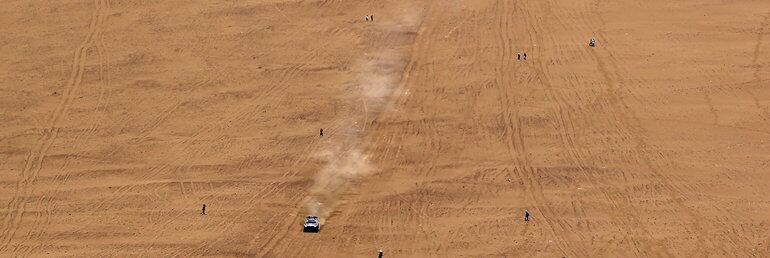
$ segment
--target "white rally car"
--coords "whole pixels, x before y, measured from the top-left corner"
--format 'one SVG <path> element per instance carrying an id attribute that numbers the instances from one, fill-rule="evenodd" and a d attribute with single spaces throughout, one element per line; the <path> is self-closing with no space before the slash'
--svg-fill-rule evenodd
<path id="1" fill-rule="evenodd" d="M 319 232 L 320 228 L 320 222 L 317 216 L 309 215 L 305 218 L 305 220 L 303 230 L 303 232 L 312 232 L 316 233 Z"/>

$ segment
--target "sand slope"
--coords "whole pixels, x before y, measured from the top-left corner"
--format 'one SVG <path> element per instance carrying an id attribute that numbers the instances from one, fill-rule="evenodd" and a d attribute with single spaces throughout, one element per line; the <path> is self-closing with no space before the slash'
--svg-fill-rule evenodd
<path id="1" fill-rule="evenodd" d="M 0 123 L 0 256 L 150 256 L 369 257 L 382 248 L 388 257 L 485 257 L 768 256 L 770 249 L 770 16 L 770 2 L 755 0 L 727 1 L 450 0 L 190 1 L 10 1 L 0 6 Z M 324 221 L 320 234 L 302 234 L 301 219 L 309 212 L 319 213 Z M 533 213 L 530 223 L 521 221 L 525 209 Z M 593 34 L 599 43 L 595 49 L 586 46 Z M 527 52 L 528 60 L 517 60 L 518 52 Z M 208 215 L 198 214 L 205 202 Z M 362 18 L 374 13 L 374 23 Z"/>

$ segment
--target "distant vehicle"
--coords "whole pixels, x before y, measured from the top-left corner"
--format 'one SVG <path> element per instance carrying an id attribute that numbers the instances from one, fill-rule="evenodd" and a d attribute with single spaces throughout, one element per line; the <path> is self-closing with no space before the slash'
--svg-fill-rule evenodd
<path id="1" fill-rule="evenodd" d="M 311 232 L 315 233 L 319 232 L 320 228 L 320 224 L 319 220 L 317 216 L 309 215 L 305 218 L 305 220 L 303 230 L 303 232 Z"/>

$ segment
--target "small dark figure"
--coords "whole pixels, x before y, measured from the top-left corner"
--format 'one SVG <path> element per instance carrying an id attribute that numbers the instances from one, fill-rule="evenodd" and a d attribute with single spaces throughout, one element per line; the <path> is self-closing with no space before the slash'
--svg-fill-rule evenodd
<path id="1" fill-rule="evenodd" d="M 370 18 L 373 23 L 374 21 L 374 15 L 370 15 Z"/>
<path id="2" fill-rule="evenodd" d="M 324 136 L 324 132 L 322 127 L 320 130 L 320 137 L 323 137 Z"/>
<path id="3" fill-rule="evenodd" d="M 378 258 L 383 258 L 384 253 L 383 252 L 382 250 L 379 250 L 378 254 Z"/>
<path id="4" fill-rule="evenodd" d="M 526 60 L 527 58 L 527 53 L 523 53 L 523 59 Z"/>
<path id="5" fill-rule="evenodd" d="M 530 215 L 528 211 L 529 210 L 525 210 L 524 216 L 524 220 L 527 221 L 529 221 L 529 217 Z"/>
<path id="6" fill-rule="evenodd" d="M 203 204 L 201 212 L 201 215 L 206 215 L 206 204 Z"/>
<path id="7" fill-rule="evenodd" d="M 521 60 L 521 53 L 517 53 L 517 60 Z"/>

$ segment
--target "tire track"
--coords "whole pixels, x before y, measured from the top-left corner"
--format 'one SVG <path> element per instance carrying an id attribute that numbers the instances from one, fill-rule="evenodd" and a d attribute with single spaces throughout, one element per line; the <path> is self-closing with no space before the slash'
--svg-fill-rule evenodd
<path id="1" fill-rule="evenodd" d="M 257 256 L 262 257 L 269 255 L 277 246 L 281 242 L 288 237 L 290 232 L 296 232 L 296 227 L 294 227 L 301 216 L 304 207 L 300 206 L 293 212 L 289 212 L 284 216 L 278 216 L 282 221 L 279 223 L 272 222 L 268 224 L 275 225 L 270 232 L 277 232 L 277 234 L 271 234 L 267 241 L 258 247 L 259 252 Z M 296 189 L 298 191 L 288 203 L 298 203 L 305 199 L 308 193 L 303 189 Z M 312 155 L 306 155 L 296 161 L 299 166 L 304 166 L 310 159 Z M 281 182 L 274 187 L 274 192 L 282 192 L 286 187 L 284 182 Z M 339 153 L 348 153 L 351 149 L 356 147 L 355 144 L 349 144 Z M 340 120 L 335 125 L 335 127 L 340 128 L 348 121 L 353 121 L 351 120 Z M 321 146 L 319 143 L 311 146 L 307 148 L 313 148 L 313 151 L 308 153 L 316 152 Z M 292 169 L 293 173 L 290 176 L 294 176 L 298 174 L 298 170 Z M 276 230 L 283 228 L 283 230 L 278 231 Z M 255 243 L 255 239 L 251 241 Z M 252 251 L 249 248 L 249 253 Z"/>
<path id="2" fill-rule="evenodd" d="M 626 139 L 641 139 L 638 130 L 633 133 L 629 128 L 630 124 L 627 118 L 628 114 L 618 113 L 617 110 L 627 110 L 628 106 L 622 103 L 623 107 L 616 106 L 621 102 L 614 84 L 615 83 L 608 73 L 607 69 L 601 59 L 597 56 L 595 52 L 591 51 L 592 56 L 594 60 L 598 60 L 601 73 L 605 83 L 608 87 L 607 91 L 609 102 L 600 102 L 604 107 L 600 110 L 605 110 L 616 122 L 615 127 L 618 133 Z M 635 157 L 632 162 L 639 164 L 644 163 L 654 172 L 656 183 L 664 186 L 671 191 L 671 198 L 677 201 L 682 208 L 692 216 L 698 213 L 684 205 L 681 197 L 677 196 L 677 192 L 681 196 L 682 190 L 671 190 L 677 188 L 665 182 L 675 182 L 673 178 L 665 177 L 658 172 L 660 168 L 654 167 L 653 163 L 644 153 L 643 149 L 646 143 L 642 142 L 636 142 L 635 149 L 632 153 Z M 653 238 L 647 230 L 643 229 L 643 233 Z M 633 214 L 623 216 L 634 218 Z M 617 78 L 625 78 L 622 76 L 617 74 Z M 700 228 L 698 222 L 696 222 L 696 228 Z M 667 254 L 667 250 L 661 250 Z M 639 225 L 636 221 L 633 223 Z M 610 58 L 613 55 L 609 54 Z M 635 114 L 632 115 L 636 118 Z"/>
<path id="3" fill-rule="evenodd" d="M 321 7 L 329 7 L 337 3 L 337 0 L 322 0 L 318 2 L 318 6 Z"/>
<path id="4" fill-rule="evenodd" d="M 710 220 L 699 215 L 699 211 L 692 209 L 686 205 L 688 198 L 681 186 L 677 186 L 676 182 L 681 181 L 671 176 L 662 173 L 663 167 L 654 162 L 652 156 L 657 156 L 666 157 L 662 152 L 653 150 L 654 146 L 647 144 L 642 135 L 642 124 L 640 119 L 634 111 L 630 109 L 618 92 L 616 83 L 611 74 L 616 72 L 616 78 L 625 78 L 619 73 L 622 71 L 617 61 L 611 54 L 600 55 L 600 52 L 606 52 L 610 50 L 596 49 L 592 54 L 597 63 L 598 70 L 602 75 L 604 81 L 608 88 L 610 102 L 614 107 L 608 110 L 613 113 L 619 118 L 618 130 L 624 132 L 629 140 L 633 142 L 633 151 L 629 154 L 633 155 L 634 162 L 648 168 L 652 180 L 663 187 L 671 199 L 679 206 L 679 210 L 683 212 L 692 218 L 692 226 L 693 230 L 700 233 L 696 234 L 696 249 L 702 252 L 707 249 L 706 244 L 706 239 L 707 231 L 704 227 L 703 222 Z M 601 15 L 597 14 L 598 24 L 598 28 L 604 28 L 606 25 Z M 598 8 L 599 5 L 598 0 L 594 7 Z M 614 70 L 608 70 L 608 65 Z M 645 151 L 645 149 L 653 149 L 650 151 Z M 598 13 L 597 8 L 593 11 Z M 619 86 L 624 83 L 618 82 Z"/>
<path id="5" fill-rule="evenodd" d="M 98 60 L 98 81 L 99 91 L 93 112 L 97 114 L 97 118 L 89 120 L 85 130 L 75 136 L 71 148 L 73 151 L 77 151 L 83 143 L 91 138 L 103 120 L 106 109 L 106 103 L 110 96 L 111 83 L 109 55 L 105 54 L 106 45 L 104 41 L 103 27 L 107 20 L 107 13 L 110 9 L 110 4 L 109 0 L 103 0 L 96 3 L 102 6 L 96 22 L 101 25 L 97 27 L 93 38 L 99 39 L 84 49 L 85 53 L 84 60 L 88 56 L 87 53 L 90 48 L 96 48 Z M 58 212 L 57 206 L 54 202 L 54 197 L 61 187 L 68 182 L 72 170 L 68 169 L 70 163 L 77 159 L 78 155 L 68 155 L 58 169 L 63 173 L 56 174 L 53 179 L 55 185 L 54 190 L 44 191 L 35 203 L 37 203 L 36 210 L 42 209 L 35 218 L 35 222 L 32 223 L 33 227 L 29 232 L 24 240 L 17 244 L 13 251 L 15 253 L 22 252 L 25 243 L 33 239 L 38 240 L 35 246 L 26 246 L 26 250 L 23 250 L 24 256 L 30 256 L 33 250 L 40 249 L 45 245 L 50 243 L 56 238 L 49 236 L 47 241 L 42 241 L 41 238 L 47 231 L 52 222 L 51 218 L 53 214 Z"/>
<path id="6" fill-rule="evenodd" d="M 140 141 L 143 139 L 148 138 L 153 131 L 158 128 L 161 124 L 169 119 L 174 112 L 180 109 L 184 105 L 190 101 L 178 100 L 162 110 L 159 115 L 154 118 L 151 122 L 138 133 L 138 135 L 134 141 Z M 196 91 L 196 89 L 202 88 L 211 83 L 211 81 L 207 80 L 198 81 L 191 84 L 188 91 L 185 92 L 181 95 L 192 96 Z"/>
<path id="7" fill-rule="evenodd" d="M 313 156 L 306 153 L 316 153 L 321 146 L 322 139 L 316 138 L 311 143 L 306 146 L 305 151 L 300 153 L 305 153 L 302 158 L 296 159 L 290 167 L 278 178 L 270 181 L 267 186 L 262 188 L 251 196 L 245 205 L 242 202 L 239 206 L 251 207 L 256 203 L 275 193 L 281 192 L 285 188 L 287 183 L 285 179 L 296 176 L 300 171 L 296 168 L 304 166 Z M 242 213 L 233 219 L 228 221 L 222 222 L 211 229 L 217 229 L 220 234 L 228 231 L 233 227 L 235 222 L 239 221 L 242 216 L 247 215 L 247 213 Z M 183 256 L 189 256 L 197 254 L 222 241 L 226 241 L 223 239 L 219 239 L 212 242 L 203 242 L 196 248 L 184 254 Z M 333 137 L 344 125 L 349 124 L 353 120 L 339 120 L 331 125 L 330 127 L 326 127 L 328 132 L 332 132 L 324 138 Z M 287 221 L 286 216 L 274 216 L 269 219 L 267 224 L 274 225 L 281 225 L 271 221 L 275 218 Z M 297 193 L 295 199 L 289 203 L 299 203 L 304 195 Z M 285 75 L 289 77 L 294 77 L 293 72 Z M 183 254 L 178 253 L 172 256 L 179 256 Z M 242 162 L 241 165 L 246 164 L 249 162 Z M 275 101 L 265 101 L 271 103 Z M 247 253 L 252 252 L 249 249 Z"/>
<path id="8" fill-rule="evenodd" d="M 539 59 L 533 61 L 541 82 L 546 88 L 551 99 L 556 105 L 552 112 L 556 120 L 556 126 L 560 141 L 570 159 L 584 178 L 586 184 L 594 184 L 610 207 L 612 221 L 620 222 L 617 230 L 629 234 L 641 229 L 644 235 L 650 235 L 644 227 L 638 227 L 642 224 L 633 213 L 634 207 L 628 198 L 617 200 L 606 190 L 615 186 L 602 183 L 601 179 L 594 176 L 588 168 L 592 167 L 587 160 L 595 160 L 589 153 L 578 146 L 583 146 L 576 137 L 579 133 L 574 122 L 578 120 L 577 115 L 585 115 L 585 109 L 569 104 L 561 90 L 554 88 L 549 78 L 548 66 Z M 548 20 L 556 23 L 567 31 L 580 31 L 580 27 L 587 27 L 580 22 L 573 22 L 585 20 L 577 17 L 585 17 L 590 14 L 575 12 L 572 8 L 570 13 L 553 13 L 559 8 L 553 8 L 554 3 L 546 2 L 538 2 L 542 5 L 537 12 L 548 16 Z M 553 38 L 545 40 L 541 36 L 544 31 L 536 31 L 532 33 L 538 36 L 536 45 L 549 49 L 555 48 L 557 57 L 570 56 L 570 51 L 559 51 L 561 44 Z M 629 249 L 634 251 L 637 256 L 643 256 L 644 251 L 640 249 L 640 243 L 634 236 L 626 235 L 631 245 Z M 594 96 L 582 96 L 578 93 L 577 98 L 582 99 L 590 99 Z M 544 58 L 551 57 L 538 50 L 538 55 Z M 594 110 L 602 113 L 610 107 Z M 568 17 L 569 21 L 563 21 L 562 17 Z M 573 62 L 575 60 L 567 60 Z M 589 223 L 585 221 L 581 223 Z"/>
<path id="9" fill-rule="evenodd" d="M 754 81 L 757 85 L 761 84 L 762 80 L 760 73 L 762 70 L 763 66 L 760 62 L 760 58 L 764 36 L 768 27 L 770 27 L 770 13 L 766 13 L 763 20 L 760 24 L 758 30 L 756 43 L 753 51 L 752 58 L 752 67 L 754 67 L 753 75 Z M 770 110 L 762 106 L 759 100 L 756 95 L 752 91 L 747 88 L 742 88 L 747 95 L 751 97 L 755 105 L 766 119 L 770 118 Z"/>
<path id="10" fill-rule="evenodd" d="M 270 181 L 268 185 L 252 196 L 247 202 L 247 207 L 250 207 L 262 200 L 273 194 L 279 193 L 286 189 L 288 183 L 286 179 L 297 175 L 301 172 L 298 168 L 305 166 L 313 157 L 310 153 L 316 153 L 323 147 L 322 143 L 323 139 L 316 139 L 306 146 L 301 158 L 296 159 L 290 167 L 277 179 Z M 273 229 L 266 232 L 276 232 L 276 229 L 284 225 L 287 230 L 279 232 L 279 233 L 288 233 L 293 227 L 289 226 L 296 222 L 302 208 L 300 205 L 296 212 L 287 212 L 286 214 L 274 215 L 264 224 L 273 225 Z M 242 217 L 249 214 L 245 212 L 240 214 L 225 224 L 217 226 L 216 228 L 223 228 L 222 232 L 227 232 Z M 340 120 L 330 126 L 327 131 L 332 132 L 337 131 L 353 120 Z M 204 243 L 196 249 L 186 254 L 185 256 L 197 254 L 222 240 L 209 243 Z M 306 195 L 300 188 L 298 193 L 293 194 L 293 198 L 287 203 L 298 203 L 304 199 Z M 275 234 L 271 234 L 267 242 L 258 248 L 261 252 L 268 248 L 269 244 L 277 242 Z M 263 235 L 258 235 L 249 242 L 254 244 L 258 238 Z M 247 249 L 246 253 L 253 253 L 252 246 Z M 327 137 L 333 137 L 333 132 Z M 281 238 L 285 237 L 285 234 L 278 237 Z M 265 256 L 263 254 L 257 256 Z"/>
<path id="11" fill-rule="evenodd" d="M 264 111 L 276 103 L 280 103 L 281 100 L 288 97 L 287 94 L 279 94 L 288 81 L 292 78 L 303 76 L 309 71 L 302 69 L 308 65 L 307 60 L 315 55 L 316 49 L 300 58 L 300 61 L 280 70 L 279 74 L 274 79 L 267 82 L 268 88 L 245 102 L 249 104 L 239 109 L 224 115 L 221 120 L 227 123 L 231 123 L 234 121 L 242 121 L 246 119 L 251 118 Z M 226 128 L 216 123 L 208 123 L 207 126 L 203 126 L 189 136 L 177 142 L 174 146 L 173 152 L 178 153 L 183 153 L 189 150 L 189 146 L 195 142 L 202 141 L 202 137 L 209 135 L 213 136 L 218 134 Z M 179 156 L 174 160 L 150 168 L 147 173 L 143 173 L 138 182 L 149 182 L 151 179 L 172 169 L 182 169 L 172 166 L 187 160 L 187 157 Z M 95 210 L 99 210 L 103 205 L 132 192 L 139 187 L 143 187 L 147 184 L 136 183 L 118 187 L 114 198 L 104 200 L 97 205 Z M 170 115 L 166 114 L 155 120 L 160 123 Z M 145 129 L 143 135 L 147 137 L 152 129 Z M 203 85 L 206 81 L 195 83 L 195 85 Z M 183 214 L 186 211 L 180 210 L 177 215 Z M 155 187 L 163 187 L 160 183 Z M 319 48 L 325 45 L 321 44 L 317 46 Z M 173 106 L 168 111 L 175 110 Z M 167 219 L 174 219 L 172 215 Z"/>
<path id="12" fill-rule="evenodd" d="M 285 254 L 289 253 L 296 254 L 307 254 L 307 251 L 318 250 L 322 247 L 319 245 L 306 245 L 309 243 L 299 243 L 301 246 L 296 246 L 288 239 L 295 230 L 296 221 L 300 220 L 302 209 L 298 209 L 296 213 L 286 214 L 290 216 L 283 216 L 284 220 L 283 222 L 278 224 L 277 228 L 284 228 L 276 235 L 271 237 L 262 245 L 257 248 L 259 251 L 256 256 L 270 256 L 280 254 Z M 376 121 L 381 114 L 375 116 L 362 114 L 367 121 Z M 343 221 L 347 221 L 350 217 L 345 216 L 335 220 L 335 224 L 347 224 Z M 353 207 L 353 210 L 344 212 L 344 214 L 351 214 L 356 212 L 357 207 Z M 378 113 L 381 113 L 368 110 L 365 112 Z M 344 207 L 338 207 L 338 211 L 344 209 Z M 422 231 L 424 235 L 429 233 L 426 231 Z M 424 215 L 422 218 L 427 219 Z M 390 153 L 390 149 L 386 152 Z M 374 159 L 379 159 L 375 157 Z"/>
<path id="13" fill-rule="evenodd" d="M 582 253 L 566 239 L 565 223 L 554 217 L 554 213 L 551 209 L 543 191 L 539 169 L 533 168 L 523 133 L 523 125 L 520 110 L 522 99 L 527 99 L 530 93 L 525 89 L 516 93 L 517 98 L 512 98 L 508 89 L 520 83 L 527 86 L 527 77 L 521 76 L 530 72 L 528 63 L 517 66 L 510 66 L 513 59 L 511 33 L 510 28 L 514 28 L 510 17 L 530 17 L 527 7 L 522 8 L 520 1 L 515 2 L 503 0 L 496 1 L 498 42 L 497 49 L 499 58 L 495 67 L 495 81 L 500 99 L 501 113 L 500 121 L 504 129 L 502 137 L 513 163 L 513 171 L 522 181 L 525 193 L 529 201 L 526 206 L 531 208 L 542 220 L 547 233 L 552 236 L 557 247 L 563 255 L 572 256 Z M 511 73 L 520 75 L 515 83 L 510 77 Z M 527 29 L 530 40 L 534 40 L 531 30 Z M 521 15 L 515 15 L 521 11 Z M 528 24 L 529 27 L 536 24 Z"/>
<path id="14" fill-rule="evenodd" d="M 241 121 L 253 117 L 269 108 L 276 103 L 280 103 L 281 100 L 288 97 L 287 94 L 279 94 L 288 81 L 292 78 L 304 76 L 309 70 L 302 69 L 308 65 L 307 60 L 315 56 L 319 48 L 325 46 L 325 43 L 315 46 L 316 48 L 298 59 L 300 61 L 280 70 L 278 76 L 274 79 L 267 82 L 268 88 L 245 102 L 249 104 L 239 109 L 224 115 L 220 121 L 231 123 L 234 121 Z M 217 135 L 226 128 L 220 124 L 212 123 L 208 123 L 207 126 L 203 126 L 189 136 L 177 142 L 175 152 L 184 153 L 190 144 L 200 141 L 203 136 L 212 135 Z M 173 162 L 168 162 L 159 166 L 153 167 L 146 173 L 142 173 L 143 177 L 138 181 L 148 181 L 152 178 L 171 168 L 170 163 L 177 163 L 187 159 L 186 157 L 179 157 Z M 118 198 L 132 191 L 137 187 L 144 186 L 144 184 L 133 184 L 129 185 L 118 187 Z M 144 135 L 148 135 L 150 129 L 144 129 Z M 161 122 L 166 118 L 160 117 L 155 122 Z M 201 85 L 207 81 L 195 83 Z M 101 203 L 103 204 L 111 200 L 106 200 Z M 169 110 L 174 111 L 173 106 Z"/>
<path id="15" fill-rule="evenodd" d="M 73 92 L 80 87 L 82 82 L 87 54 L 87 49 L 94 43 L 95 37 L 102 25 L 103 21 L 104 1 L 94 1 L 95 9 L 92 14 L 86 37 L 75 51 L 70 75 L 64 87 L 60 102 L 47 121 L 38 144 L 28 155 L 23 168 L 20 173 L 13 196 L 8 205 L 8 213 L 4 219 L 0 241 L 0 251 L 5 251 L 13 240 L 22 221 L 26 206 L 38 176 L 42 168 L 45 157 L 57 138 L 60 130 L 59 123 L 66 114 L 72 103 L 74 96 Z M 18 251 L 18 248 L 14 247 L 14 251 Z"/>
<path id="16" fill-rule="evenodd" d="M 310 71 L 302 68 L 307 67 L 309 59 L 317 56 L 318 50 L 326 45 L 322 43 L 316 46 L 306 54 L 299 58 L 297 62 L 279 70 L 277 76 L 271 76 L 267 82 L 268 88 L 246 101 L 246 105 L 221 117 L 221 121 L 228 123 L 251 118 L 259 114 L 288 97 L 287 94 L 280 94 L 290 79 L 303 76 Z M 134 181 L 138 183 L 119 186 L 110 198 L 105 199 L 95 205 L 93 211 L 100 211 L 104 205 L 142 188 L 151 187 L 141 192 L 155 192 L 167 184 L 155 184 L 151 179 L 173 170 L 188 169 L 193 165 L 177 167 L 172 164 L 187 163 L 188 158 L 181 155 L 175 159 L 156 166 L 150 167 L 146 173 L 142 173 L 142 177 Z M 200 128 L 189 136 L 173 143 L 172 152 L 177 153 L 189 152 L 189 145 L 205 140 L 203 136 L 218 135 L 227 128 L 214 122 Z M 268 186 L 253 194 L 251 199 L 245 204 L 241 203 L 237 206 L 249 207 L 256 201 L 264 198 L 276 189 L 276 184 L 281 185 L 285 182 L 271 182 Z M 189 210 L 183 209 L 165 215 L 157 221 L 154 225 L 167 225 L 177 218 L 184 215 Z M 152 130 L 170 116 L 170 114 L 161 114 L 151 125 L 140 133 L 140 137 L 148 137 Z M 233 220 L 227 221 L 211 229 L 218 233 L 229 231 L 240 216 Z M 204 242 L 199 247 L 192 250 L 178 250 L 174 256 L 178 256 L 185 252 L 190 253 L 212 244 Z M 193 85 L 207 85 L 208 79 L 197 83 Z M 278 181 L 291 175 L 287 170 Z M 172 112 L 178 108 L 172 105 L 166 111 Z M 250 162 L 244 161 L 239 164 L 239 169 Z M 151 230 L 155 234 L 162 234 L 163 232 Z M 277 145 L 282 142 L 273 142 Z M 214 242 L 223 241 L 218 239 Z M 180 105 L 186 103 L 181 101 Z M 146 225 L 145 228 L 153 225 Z M 202 155 L 198 153 L 192 155 Z"/>
<path id="17" fill-rule="evenodd" d="M 261 245 L 256 248 L 259 250 L 257 256 L 268 256 L 280 253 L 285 254 L 290 253 L 301 253 L 305 250 L 315 250 L 320 248 L 320 246 L 309 246 L 305 245 L 297 246 L 292 245 L 293 242 L 285 239 L 291 236 L 290 232 L 294 232 L 295 228 L 294 226 L 301 216 L 302 209 L 301 208 L 295 213 L 290 213 L 285 216 L 279 216 L 285 220 L 279 223 L 270 223 L 277 225 L 271 232 L 281 229 L 278 234 L 274 234 Z M 399 101 L 403 101 L 403 96 L 391 97 L 386 103 L 374 110 L 368 107 L 362 108 L 360 116 L 364 117 L 365 121 L 364 125 L 369 124 L 369 121 L 376 121 L 388 116 L 388 114 L 382 112 Z M 414 59 L 410 57 L 410 61 L 405 67 L 398 85 L 401 85 L 393 92 L 402 92 L 408 79 L 408 71 L 414 69 Z M 397 47 L 401 44 L 399 40 L 393 40 L 393 37 L 387 35 L 402 33 L 399 31 L 387 31 L 388 34 L 384 35 L 387 40 L 384 46 L 375 46 L 384 49 L 392 49 Z M 364 129 L 359 133 L 358 138 L 370 138 Z M 338 222 L 343 224 L 349 217 L 343 214 L 343 217 L 338 217 Z M 288 241 L 288 245 L 281 245 L 282 249 L 276 249 L 280 243 L 284 243 Z M 354 148 L 356 144 L 348 145 L 347 149 Z M 355 208 L 353 211 L 343 213 L 348 214 L 355 213 Z M 364 141 L 361 147 L 365 147 L 367 141 Z M 378 157 L 372 157 L 375 163 Z M 418 28 L 423 28 L 422 23 Z M 416 41 L 416 37 L 412 41 Z M 418 35 L 423 34 L 418 32 Z M 371 151 L 366 152 L 371 154 Z M 417 48 L 416 45 L 413 49 Z"/>
<path id="18" fill-rule="evenodd" d="M 393 107 L 403 107 L 411 100 L 407 93 L 411 85 L 432 85 L 434 77 L 423 78 L 422 76 L 435 76 L 436 72 L 427 67 L 428 71 L 416 73 L 418 68 L 425 68 L 421 64 L 430 63 L 423 59 L 430 56 L 423 55 L 431 45 L 431 39 L 436 32 L 436 27 L 429 24 L 436 19 L 433 13 L 435 2 L 431 1 L 424 5 L 421 18 L 416 30 L 416 35 L 409 40 L 406 44 L 411 46 L 398 82 L 398 89 L 394 91 L 397 95 L 391 96 L 382 109 L 387 110 Z M 388 210 L 414 211 L 417 213 L 410 213 L 399 223 L 403 225 L 411 225 L 418 227 L 424 240 L 430 241 L 429 246 L 438 246 L 432 240 L 434 235 L 427 211 L 429 201 L 425 199 L 430 192 L 417 190 L 417 195 L 423 198 L 419 200 L 402 200 L 400 196 L 394 196 L 395 200 L 386 204 Z M 384 160 L 396 159 L 401 146 L 393 143 L 405 138 L 405 131 L 395 134 L 381 135 L 376 133 L 365 135 L 365 148 L 368 153 L 377 153 L 372 158 L 372 164 L 381 164 Z M 389 224 L 381 214 L 376 212 L 368 212 L 369 209 L 362 211 L 363 207 L 354 204 L 338 208 L 342 214 L 337 224 L 347 225 L 361 221 L 380 221 L 378 231 L 385 232 L 384 226 Z M 428 133 L 428 144 L 424 154 L 433 157 L 429 160 L 436 160 L 440 147 L 437 130 L 431 121 L 418 121 L 414 126 L 419 127 L 418 131 Z M 379 112 L 378 116 L 372 119 L 372 123 L 379 121 L 372 126 L 371 132 L 377 132 L 382 125 L 387 124 L 391 121 L 398 121 L 397 112 Z M 421 164 L 417 170 L 416 177 L 425 178 L 435 170 L 435 163 Z M 383 48 L 388 49 L 396 49 L 403 43 L 389 40 Z M 414 244 L 407 248 L 416 249 L 417 237 L 408 243 Z M 363 215 L 363 217 L 350 217 L 353 215 Z M 353 246 L 358 244 L 354 242 L 348 244 Z M 417 73 L 422 77 L 414 77 Z M 416 79 L 423 83 L 415 83 Z M 392 208 L 395 204 L 400 208 Z M 357 239 L 349 238 L 349 242 Z M 411 121 L 406 123 L 412 125 Z"/>
<path id="19" fill-rule="evenodd" d="M 423 186 L 418 184 L 416 191 L 409 199 L 401 202 L 410 204 L 410 209 L 412 213 L 404 223 L 415 225 L 419 230 L 423 241 L 427 242 L 426 249 L 430 250 L 439 245 L 435 241 L 434 231 L 428 211 L 430 202 L 430 191 L 426 190 Z M 436 161 L 440 158 L 442 146 L 439 132 L 436 126 L 437 121 L 431 120 L 422 120 L 417 126 L 419 131 L 425 132 L 426 146 L 423 150 L 423 154 L 428 158 L 428 162 L 420 164 L 415 171 L 415 177 L 420 178 L 416 181 L 426 182 L 432 177 L 436 170 Z M 433 55 L 423 55 L 408 59 L 413 64 L 412 71 L 416 70 L 418 66 L 423 69 L 419 73 L 401 74 L 409 80 L 401 84 L 404 88 L 408 87 L 406 83 L 431 87 L 430 91 L 436 91 L 436 84 L 438 72 L 435 68 L 435 61 L 424 59 L 436 57 Z M 440 38 L 437 33 L 438 27 L 436 23 L 445 13 L 433 13 L 435 2 L 431 1 L 427 6 L 418 31 L 418 36 L 414 38 L 411 44 L 422 50 L 422 53 L 431 48 L 433 43 L 432 39 Z M 411 241 L 413 251 L 418 249 L 421 241 Z M 414 101 L 418 103 L 428 102 L 428 100 L 415 100 L 405 98 L 401 101 Z M 439 117 L 436 109 L 432 114 L 428 114 L 427 117 Z M 434 98 L 437 96 L 421 95 Z M 375 213 L 371 215 L 382 216 Z M 425 17 L 431 18 L 425 21 Z M 411 199 L 416 196 L 417 200 Z"/>

